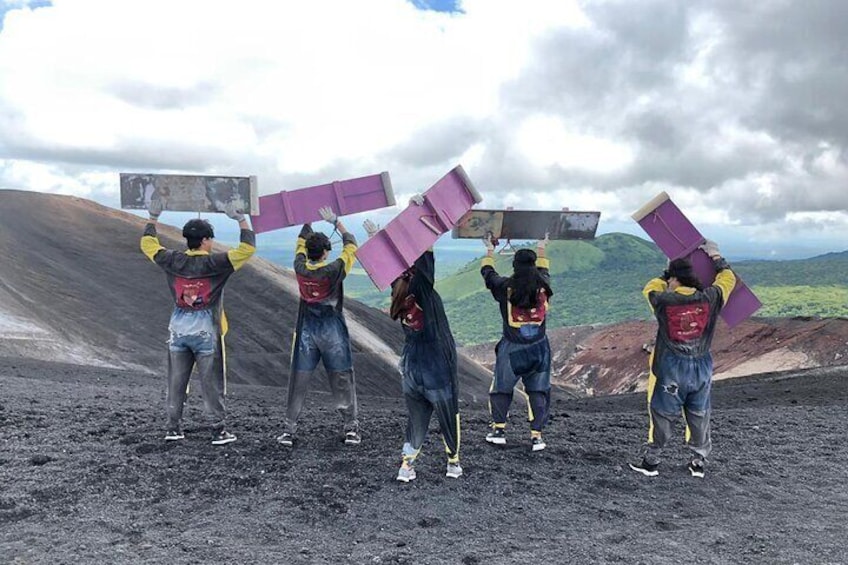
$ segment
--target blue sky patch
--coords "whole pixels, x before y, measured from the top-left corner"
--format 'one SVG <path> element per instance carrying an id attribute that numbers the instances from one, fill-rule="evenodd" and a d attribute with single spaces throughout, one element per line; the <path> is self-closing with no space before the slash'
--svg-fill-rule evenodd
<path id="1" fill-rule="evenodd" d="M 52 0 L 40 0 L 18 1 L 0 0 L 0 32 L 2 32 L 5 16 L 9 12 L 19 9 L 29 9 L 34 10 L 39 8 L 50 7 L 52 6 Z"/>
<path id="2" fill-rule="evenodd" d="M 459 5 L 461 0 L 409 0 L 415 7 L 421 10 L 425 10 L 452 13 L 461 13 L 462 11 Z"/>

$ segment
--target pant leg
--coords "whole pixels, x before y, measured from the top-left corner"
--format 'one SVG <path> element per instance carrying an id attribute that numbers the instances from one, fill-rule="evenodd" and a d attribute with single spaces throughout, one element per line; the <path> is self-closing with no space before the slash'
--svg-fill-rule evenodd
<path id="1" fill-rule="evenodd" d="M 688 448 L 698 456 L 705 459 L 709 456 L 712 448 L 710 426 L 710 410 L 702 411 L 694 411 L 684 407 L 684 411 L 688 427 L 690 431 L 690 437 L 687 444 Z"/>
<path id="2" fill-rule="evenodd" d="M 510 352 L 517 346 L 503 338 L 496 346 L 496 358 L 493 378 L 489 393 L 489 407 L 494 427 L 499 428 L 505 427 L 509 411 L 513 398 L 513 390 L 519 379 L 513 370 L 510 361 Z"/>
<path id="3" fill-rule="evenodd" d="M 197 370 L 201 380 L 201 391 L 204 403 L 204 410 L 207 421 L 212 429 L 223 429 L 225 425 L 226 410 L 224 403 L 224 379 L 223 366 L 220 349 L 216 352 L 211 354 L 197 355 L 196 360 Z"/>
<path id="4" fill-rule="evenodd" d="M 359 430 L 358 413 L 358 408 L 355 385 L 354 373 L 353 369 L 345 371 L 328 371 L 328 375 L 329 383 L 336 408 L 343 418 L 345 432 Z"/>
<path id="5" fill-rule="evenodd" d="M 169 349 L 168 366 L 168 377 L 166 403 L 167 426 L 169 430 L 175 430 L 180 428 L 182 421 L 182 415 L 187 396 L 187 389 L 195 360 L 194 354 L 189 350 L 175 351 Z"/>
<path id="6" fill-rule="evenodd" d="M 703 358 L 694 361 L 693 373 L 694 379 L 694 387 L 686 396 L 683 408 L 688 430 L 687 446 L 696 455 L 702 458 L 707 458 L 712 449 L 710 428 L 712 369 L 712 357 L 708 355 Z"/>
<path id="7" fill-rule="evenodd" d="M 408 391 L 404 390 L 404 398 L 407 406 L 408 416 L 405 438 L 405 442 L 403 446 L 402 453 L 403 460 L 409 464 L 412 464 L 417 456 L 425 440 L 433 410 L 432 404 L 422 395 L 416 391 Z"/>
<path id="8" fill-rule="evenodd" d="M 439 398 L 433 405 L 439 424 L 449 463 L 459 463 L 460 435 L 460 418 L 457 404 L 454 397 Z"/>
<path id="9" fill-rule="evenodd" d="M 284 431 L 288 433 L 295 434 L 297 427 L 297 423 L 304 404 L 310 381 L 313 371 L 293 371 L 290 375 L 288 385 L 286 415 L 284 423 Z"/>
<path id="10" fill-rule="evenodd" d="M 670 415 L 651 409 L 650 414 L 652 434 L 648 441 L 644 446 L 643 450 L 643 454 L 647 462 L 651 464 L 657 464 L 660 460 L 662 450 L 667 443 L 672 434 L 674 424 L 679 418 L 678 414 Z"/>
<path id="11" fill-rule="evenodd" d="M 531 431 L 541 433 L 548 420 L 550 403 L 550 390 L 545 391 L 527 391 L 532 416 L 531 425 Z"/>
<path id="12" fill-rule="evenodd" d="M 681 383 L 687 383 L 687 377 L 680 372 L 686 368 L 679 365 L 682 359 L 669 355 L 659 361 L 655 375 L 655 380 L 649 388 L 649 408 L 650 424 L 648 441 L 645 445 L 644 456 L 648 463 L 654 464 L 659 462 L 662 448 L 666 445 L 672 434 L 675 422 L 679 419 L 683 405 L 681 394 Z"/>

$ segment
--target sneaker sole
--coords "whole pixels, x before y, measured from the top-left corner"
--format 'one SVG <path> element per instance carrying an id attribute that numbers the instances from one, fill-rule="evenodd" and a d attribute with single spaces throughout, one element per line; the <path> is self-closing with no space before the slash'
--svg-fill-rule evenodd
<path id="1" fill-rule="evenodd" d="M 411 477 L 402 477 L 398 476 L 396 479 L 397 481 L 405 483 L 408 483 L 412 481 L 416 478 L 415 476 Z"/>
<path id="2" fill-rule="evenodd" d="M 236 441 L 238 439 L 236 438 L 227 438 L 229 439 L 221 440 L 214 440 L 212 441 L 212 445 L 220 446 L 221 445 L 225 445 Z"/>
<path id="3" fill-rule="evenodd" d="M 705 474 L 703 471 L 696 471 L 692 469 L 689 469 L 691 476 L 697 478 L 704 478 Z"/>
<path id="4" fill-rule="evenodd" d="M 291 441 L 285 441 L 277 440 L 278 444 L 279 444 L 282 446 L 289 447 L 293 447 L 293 442 Z"/>
<path id="5" fill-rule="evenodd" d="M 168 436 L 164 437 L 164 441 L 176 441 L 184 439 L 185 435 L 181 435 L 179 436 Z"/>
<path id="6" fill-rule="evenodd" d="M 344 443 L 347 445 L 359 445 L 361 442 L 361 440 L 355 440 L 345 439 Z"/>
<path id="7" fill-rule="evenodd" d="M 632 464 L 628 464 L 631 469 L 645 476 L 651 477 L 656 476 L 659 474 L 657 470 L 653 470 L 653 471 L 645 469 L 635 466 Z"/>
<path id="8" fill-rule="evenodd" d="M 446 477 L 455 479 L 461 477 L 463 473 L 446 473 Z"/>
<path id="9" fill-rule="evenodd" d="M 488 438 L 487 436 L 486 441 L 489 443 L 496 445 L 505 445 L 506 443 L 506 439 L 504 438 Z"/>
<path id="10" fill-rule="evenodd" d="M 545 449 L 546 449 L 546 444 L 541 444 L 543 445 L 533 445 L 532 447 L 532 451 L 534 452 L 541 451 Z"/>

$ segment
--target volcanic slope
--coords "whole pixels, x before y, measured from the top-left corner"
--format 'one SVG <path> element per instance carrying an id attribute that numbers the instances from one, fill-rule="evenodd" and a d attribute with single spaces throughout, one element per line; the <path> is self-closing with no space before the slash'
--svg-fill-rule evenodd
<path id="1" fill-rule="evenodd" d="M 163 273 L 138 250 L 145 219 L 80 198 L 12 190 L 0 191 L 0 355 L 28 357 L 110 367 L 139 369 L 162 375 L 165 369 L 167 328 L 172 304 Z M 298 305 L 296 283 L 291 271 L 255 257 L 228 281 L 224 301 L 230 324 L 227 340 L 228 375 L 231 382 L 283 385 L 288 379 L 290 347 Z M 399 325 L 378 310 L 346 298 L 345 309 L 352 340 L 358 392 L 364 395 L 400 396 L 399 377 L 396 364 L 404 339 Z M 491 375 L 474 362 L 460 355 L 460 383 L 466 401 L 485 399 Z M 165 247 L 185 248 L 180 230 L 160 224 L 159 237 Z M 328 390 L 322 368 L 316 374 L 312 387 Z"/>
<path id="2" fill-rule="evenodd" d="M 521 408 L 512 413 L 505 449 L 484 442 L 488 418 L 482 406 L 462 409 L 462 478 L 446 479 L 444 449 L 433 424 L 412 484 L 396 482 L 406 411 L 400 399 L 368 397 L 361 402 L 362 445 L 345 446 L 327 394 L 315 393 L 308 399 L 297 445 L 289 451 L 273 441 L 282 421 L 276 394 L 266 386 L 234 384 L 230 390 L 231 428 L 240 439 L 217 449 L 202 426 L 199 391 L 193 390 L 187 408 L 186 440 L 164 443 L 161 433 L 162 389 L 148 375 L 134 371 L 50 363 L 28 359 L 0 358 L 0 562 L 17 564 L 104 563 L 194 564 L 267 563 L 304 564 L 652 564 L 848 564 L 845 431 L 848 426 L 848 377 L 844 368 L 746 377 L 715 383 L 713 399 L 713 450 L 704 480 L 688 476 L 681 438 L 669 447 L 658 477 L 646 478 L 627 469 L 646 433 L 645 394 L 553 401 L 545 451 L 530 453 L 528 428 Z"/>

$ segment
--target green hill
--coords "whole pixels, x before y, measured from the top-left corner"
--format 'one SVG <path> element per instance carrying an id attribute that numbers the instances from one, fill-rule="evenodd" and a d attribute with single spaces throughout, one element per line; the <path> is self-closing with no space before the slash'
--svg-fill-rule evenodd
<path id="1" fill-rule="evenodd" d="M 667 260 L 652 242 L 628 234 L 615 233 L 603 235 L 591 241 L 554 241 L 549 244 L 547 254 L 551 261 L 552 286 L 554 293 L 548 327 L 612 323 L 637 319 L 650 319 L 650 314 L 641 292 L 645 283 L 665 268 Z M 756 315 L 769 317 L 814 316 L 829 317 L 848 316 L 848 251 L 803 260 L 781 261 L 732 261 L 733 268 L 755 292 L 764 304 Z M 437 282 L 456 340 L 464 345 L 493 341 L 499 337 L 501 329 L 497 305 L 485 289 L 479 271 L 481 258 L 476 258 Z M 364 273 L 350 276 L 345 286 L 352 296 L 374 306 L 388 307 L 388 293 L 377 293 Z M 495 268 L 503 275 L 511 273 L 511 256 L 497 255 Z"/>

